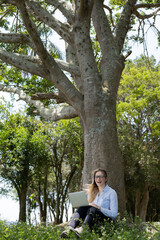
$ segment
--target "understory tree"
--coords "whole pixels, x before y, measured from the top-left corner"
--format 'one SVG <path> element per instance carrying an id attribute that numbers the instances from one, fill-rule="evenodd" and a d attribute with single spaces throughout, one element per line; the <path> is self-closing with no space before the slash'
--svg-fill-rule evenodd
<path id="1" fill-rule="evenodd" d="M 25 116 L 25 113 L 10 114 L 10 109 L 6 108 L 0 103 L 0 113 L 1 117 L 0 126 L 0 176 L 6 184 L 6 192 L 8 186 L 15 190 L 17 194 L 19 202 L 19 221 L 25 222 L 26 218 L 31 224 L 31 213 L 33 209 L 39 207 L 40 217 L 40 221 L 44 223 L 47 221 L 47 215 L 48 209 L 52 213 L 54 224 L 61 223 L 63 220 L 64 214 L 68 215 L 68 191 L 71 191 L 80 189 L 80 182 L 83 163 L 83 141 L 81 128 L 78 119 L 60 121 L 53 125 L 47 122 L 43 122 L 35 118 Z M 72 180 L 77 182 L 74 185 L 70 184 Z M 5 106 L 9 107 L 9 103 Z M 29 216 L 25 216 L 27 212 Z"/>
<path id="2" fill-rule="evenodd" d="M 47 208 L 51 212 L 52 220 L 54 224 L 58 224 L 63 222 L 65 212 L 68 217 L 68 209 L 69 205 L 68 198 L 68 191 L 71 191 L 80 189 L 80 185 L 78 181 L 81 177 L 82 168 L 83 164 L 83 144 L 82 133 L 79 122 L 80 121 L 74 120 L 68 120 L 60 121 L 53 126 L 46 130 L 45 135 L 42 135 L 41 129 L 33 135 L 32 143 L 35 153 L 43 152 L 42 150 L 45 145 L 45 141 L 40 139 L 46 137 L 50 140 L 46 143 L 49 144 L 48 150 L 49 154 L 49 158 L 46 159 L 45 155 L 40 158 L 37 154 L 37 159 L 35 159 L 35 166 L 33 180 L 30 186 L 31 200 L 32 202 L 36 201 L 39 206 L 40 211 L 40 215 L 41 221 L 46 222 L 47 214 Z M 71 181 L 75 182 L 73 188 Z"/>
<path id="3" fill-rule="evenodd" d="M 31 141 L 33 134 L 33 132 L 36 128 L 36 123 L 30 119 L 28 119 L 18 114 L 8 116 L 6 120 L 0 122 L 1 127 L 0 128 L 0 176 L 7 182 L 16 190 L 18 196 L 19 202 L 19 221 L 26 222 L 26 200 L 28 188 L 31 182 L 33 172 L 34 164 L 35 164 L 34 160 L 33 149 Z M 36 155 L 40 156 L 40 152 Z"/>
<path id="4" fill-rule="evenodd" d="M 117 114 L 119 135 L 119 141 L 125 164 L 126 196 L 127 194 L 127 210 L 133 214 L 140 217 L 144 222 L 146 219 L 148 206 L 150 198 L 150 193 L 154 190 L 158 190 L 160 185 L 160 107 L 159 109 L 160 101 L 160 66 L 156 64 L 155 58 L 145 58 L 143 55 L 141 58 L 137 59 L 132 62 L 128 62 L 124 71 L 121 81 L 121 85 L 119 89 Z"/>
<path id="5" fill-rule="evenodd" d="M 136 21 L 136 19 L 140 19 L 140 28 L 145 20 L 152 17 L 154 26 L 156 15 L 159 10 L 160 3 L 157 1 L 144 1 L 130 0 L 124 1 L 82 0 L 39 0 L 35 1 L 31 0 L 0 0 L 1 20 L 1 26 L 4 30 L 0 34 L 1 49 L 0 50 L 0 58 L 2 61 L 2 74 L 6 67 L 3 62 L 13 66 L 23 71 L 23 73 L 20 77 L 20 82 L 16 77 L 14 83 L 14 87 L 9 86 L 13 81 L 6 81 L 12 77 L 5 74 L 5 80 L 1 86 L 1 90 L 14 92 L 19 94 L 21 99 L 35 106 L 41 116 L 48 120 L 55 121 L 64 118 L 71 118 L 79 116 L 84 135 L 84 155 L 83 184 L 90 182 L 92 170 L 98 167 L 105 168 L 108 173 L 108 182 L 117 191 L 119 200 L 119 209 L 122 213 L 125 208 L 125 198 L 124 171 L 122 157 L 118 145 L 116 123 L 116 109 L 117 93 L 122 72 L 124 68 L 124 64 L 125 60 L 130 53 L 126 48 L 126 44 L 129 39 L 127 35 Z M 52 42 L 48 40 L 49 33 L 56 31 L 65 42 L 66 59 L 64 61 L 56 59 Z M 48 88 L 41 94 L 36 93 L 34 99 L 27 96 L 18 87 L 22 86 L 24 91 L 28 85 L 31 87 L 26 90 L 32 93 L 34 89 L 32 82 L 34 76 L 38 76 L 37 81 L 37 86 L 43 84 L 44 79 L 51 83 L 55 87 Z M 60 108 L 52 108 L 46 109 L 42 103 L 35 99 L 55 99 L 60 104 Z M 55 15 L 58 11 L 62 13 L 64 21 L 56 19 Z M 26 81 L 26 73 L 31 74 Z M 149 8 L 150 12 L 146 13 Z"/>

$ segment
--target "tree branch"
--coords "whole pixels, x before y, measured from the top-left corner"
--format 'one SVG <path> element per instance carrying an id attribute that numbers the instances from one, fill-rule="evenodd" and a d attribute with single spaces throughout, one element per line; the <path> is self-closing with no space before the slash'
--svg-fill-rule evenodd
<path id="1" fill-rule="evenodd" d="M 47 10 L 42 7 L 41 6 L 38 2 L 29 1 L 25 3 L 27 3 L 27 7 L 29 11 L 38 21 L 42 21 L 43 22 L 49 26 L 55 31 L 67 42 L 71 44 L 72 43 L 71 34 L 70 35 L 71 30 L 70 25 L 66 23 L 67 24 L 62 23 L 59 21 L 53 16 Z"/>
<path id="2" fill-rule="evenodd" d="M 72 24 L 73 24 L 74 18 L 74 14 L 72 9 L 68 2 L 63 0 L 46 0 L 46 2 L 55 7 L 59 9 L 63 15 L 67 18 L 69 23 Z"/>
<path id="3" fill-rule="evenodd" d="M 25 26 L 30 36 L 36 47 L 37 51 L 38 54 L 44 64 L 46 65 L 46 62 L 49 57 L 49 55 L 42 42 L 36 27 L 34 23 L 30 19 L 28 13 L 26 9 L 25 2 L 25 0 L 17 0 L 17 5 L 19 9 Z"/>
<path id="4" fill-rule="evenodd" d="M 28 56 L 11 53 L 4 51 L 0 49 L 0 59 L 5 62 L 14 66 L 26 72 L 28 72 L 32 74 L 37 75 L 46 79 L 51 80 L 51 79 L 50 75 L 46 73 L 46 70 L 43 64 L 39 58 L 35 57 Z M 70 64 L 68 64 L 69 67 L 67 68 L 67 64 L 62 61 L 58 62 L 60 61 L 57 59 L 57 64 L 65 70 L 69 72 L 72 72 L 77 73 L 77 69 L 74 71 L 73 71 L 74 67 Z M 69 82 L 70 88 L 68 85 L 69 90 L 68 91 L 72 92 L 76 91 L 74 85 Z M 67 85 L 64 81 L 64 87 L 65 89 L 65 85 L 67 89 Z M 65 99 L 67 103 L 68 102 L 65 95 L 65 97 L 62 98 Z M 77 97 L 80 97 L 82 101 L 82 97 L 79 96 L 79 93 Z M 62 79 L 58 80 L 61 81 L 61 80 Z M 64 67 L 62 66 L 65 65 Z M 67 79 L 66 81 L 68 81 Z M 76 96 L 76 93 L 75 94 Z"/>
<path id="5" fill-rule="evenodd" d="M 45 73 L 46 75 L 45 69 L 43 72 L 43 66 L 42 62 L 38 57 L 22 55 L 8 52 L 6 51 L 0 50 L 0 59 L 1 59 L 6 62 L 13 65 L 18 68 L 21 68 L 22 70 L 30 72 L 32 74 L 36 74 L 42 77 L 46 77 Z M 74 66 L 73 64 L 70 64 L 61 60 L 57 59 L 55 59 L 56 62 L 61 69 L 72 74 L 77 75 L 75 76 L 80 76 L 79 68 Z M 15 43 L 19 43 L 19 37 L 10 41 L 10 34 L 5 34 L 8 35 L 3 42 L 3 36 L 1 39 L 1 33 L 0 35 L 0 42 Z M 21 41 L 21 38 L 20 39 Z M 21 67 L 22 66 L 24 67 Z"/>
<path id="6" fill-rule="evenodd" d="M 25 26 L 37 49 L 37 52 L 43 64 L 46 68 L 46 75 L 47 75 L 46 79 L 50 80 L 59 90 L 60 91 L 64 93 L 66 97 L 68 103 L 74 107 L 77 111 L 81 110 L 83 106 L 83 97 L 80 93 L 61 70 L 53 58 L 47 51 L 44 47 L 36 28 L 34 24 L 29 17 L 25 4 L 25 0 L 17 0 L 17 4 L 20 10 L 23 21 Z"/>
<path id="7" fill-rule="evenodd" d="M 122 12 L 120 17 L 116 26 L 115 35 L 115 40 L 118 47 L 118 52 L 120 53 L 122 51 L 124 42 L 125 40 L 126 35 L 130 27 L 130 20 L 132 13 L 133 15 L 135 5 L 137 1 L 138 0 L 128 0 L 125 5 Z"/>
<path id="8" fill-rule="evenodd" d="M 118 84 L 117 79 L 119 79 L 119 77 L 123 69 L 124 65 L 123 63 L 124 61 L 120 55 L 118 48 L 114 39 L 114 37 L 111 31 L 110 23 L 109 23 L 108 19 L 104 10 L 103 1 L 95 1 L 94 4 L 92 15 L 93 22 L 96 32 L 97 37 L 102 51 L 102 57 L 100 65 L 99 64 L 100 69 L 101 79 L 102 89 L 105 94 L 110 94 L 114 95 L 113 93 L 117 92 Z"/>
<path id="9" fill-rule="evenodd" d="M 111 48 L 111 44 L 113 47 L 114 41 L 114 40 L 110 27 L 109 22 L 106 16 L 106 14 L 103 8 L 103 2 L 101 1 L 95 1 L 92 14 L 93 23 L 96 31 L 96 34 L 100 44 L 102 50 L 103 56 L 107 56 L 112 49 Z M 100 18 L 98 17 L 101 16 Z"/>
<path id="10" fill-rule="evenodd" d="M 64 103 L 65 101 L 63 97 L 63 94 L 59 93 L 54 93 L 51 92 L 47 93 L 37 93 L 31 96 L 31 99 L 34 100 L 38 100 L 51 99 L 55 99 L 58 104 L 60 103 Z"/>
<path id="11" fill-rule="evenodd" d="M 35 47 L 35 46 L 29 37 L 29 36 L 26 35 L 21 33 L 0 33 L 0 42 L 9 43 L 13 43 L 26 44 L 32 48 L 32 49 L 36 50 Z"/>
<path id="12" fill-rule="evenodd" d="M 4 51 L 0 49 L 0 59 L 5 62 L 14 66 L 24 71 L 28 72 L 32 74 L 37 75 L 44 78 L 47 78 L 47 76 L 50 77 L 47 74 L 43 65 L 42 62 L 39 61 L 39 63 L 34 61 L 33 61 L 31 57 L 30 58 L 23 55 L 21 55 Z"/>
<path id="13" fill-rule="evenodd" d="M 81 76 L 80 75 L 79 67 L 77 67 L 74 65 L 63 61 L 58 59 L 55 59 L 55 60 L 61 69 L 77 76 Z"/>
<path id="14" fill-rule="evenodd" d="M 157 9 L 157 10 L 150 14 L 146 14 L 144 15 L 140 14 L 136 9 L 134 12 L 134 13 L 137 17 L 138 18 L 143 20 L 146 19 L 150 18 L 156 15 L 160 10 L 160 8 Z"/>
<path id="15" fill-rule="evenodd" d="M 16 0 L 0 0 L 0 4 L 1 4 L 5 3 L 6 5 L 6 3 L 14 5 L 16 5 Z"/>
<path id="16" fill-rule="evenodd" d="M 81 73 L 82 73 L 81 77 L 83 81 L 84 85 L 83 89 L 88 91 L 88 88 L 86 84 L 93 82 L 93 86 L 98 85 L 100 84 L 98 71 L 97 66 L 93 52 L 92 45 L 90 37 L 90 22 L 91 18 L 89 13 L 87 12 L 82 14 L 83 16 L 78 12 L 77 15 L 75 23 L 74 34 L 74 39 L 77 56 L 80 68 Z M 92 93 L 94 92 L 91 89 Z M 83 4 L 83 2 L 80 3 Z"/>
<path id="17" fill-rule="evenodd" d="M 109 11 L 110 15 L 110 20 L 113 27 L 115 28 L 115 25 L 113 19 L 112 13 L 112 9 L 109 7 L 105 5 L 102 6 L 107 9 Z"/>
<path id="18" fill-rule="evenodd" d="M 80 0 L 79 13 L 78 14 L 80 18 L 86 16 L 90 17 L 92 10 L 94 1 L 92 0 L 87 0 L 89 1 L 84 0 Z"/>
<path id="19" fill-rule="evenodd" d="M 0 22 L 1 22 L 6 15 L 11 11 L 11 9 L 7 9 L 2 16 L 1 15 Z"/>
<path id="20" fill-rule="evenodd" d="M 19 95 L 19 100 L 22 100 L 26 102 L 27 104 L 32 105 L 36 108 L 40 116 L 44 118 L 45 120 L 56 121 L 60 120 L 61 119 L 67 119 L 74 118 L 78 116 L 77 112 L 70 106 L 63 106 L 56 109 L 51 109 L 45 108 L 42 102 L 38 101 L 32 100 L 30 96 L 29 96 L 22 90 L 18 89 L 14 87 L 7 87 L 3 85 L 0 85 L 0 89 L 1 91 L 14 93 Z"/>
<path id="21" fill-rule="evenodd" d="M 150 9 L 151 8 L 155 8 L 160 7 L 160 3 L 140 3 L 142 4 L 137 4 L 135 5 L 135 9 L 144 8 L 146 8 Z"/>

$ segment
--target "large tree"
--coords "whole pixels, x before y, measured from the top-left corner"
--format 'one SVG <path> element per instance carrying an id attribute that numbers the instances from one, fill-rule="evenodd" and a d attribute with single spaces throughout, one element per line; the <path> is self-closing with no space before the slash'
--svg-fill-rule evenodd
<path id="1" fill-rule="evenodd" d="M 158 8 L 160 4 L 155 1 L 139 1 L 135 0 L 121 1 L 85 0 L 74 0 L 70 1 L 56 0 L 35 1 L 31 0 L 0 0 L 3 26 L 7 26 L 5 19 L 9 16 L 10 21 L 16 16 L 17 20 L 12 22 L 10 32 L 6 32 L 0 33 L 1 48 L 0 55 L 1 60 L 22 70 L 48 80 L 58 89 L 48 95 L 49 98 L 56 98 L 58 102 L 64 102 L 68 106 L 61 106 L 61 109 L 50 110 L 46 111 L 42 105 L 33 100 L 26 98 L 28 102 L 35 104 L 39 111 L 40 115 L 53 121 L 63 118 L 71 118 L 76 116 L 80 116 L 81 124 L 83 129 L 85 150 L 84 156 L 83 183 L 91 182 L 91 171 L 98 167 L 106 168 L 109 176 L 109 183 L 118 192 L 120 212 L 125 209 L 125 193 L 123 163 L 117 140 L 116 119 L 116 104 L 118 87 L 123 69 L 126 56 L 123 55 L 124 46 L 127 35 L 136 16 L 144 20 L 149 17 L 156 16 L 155 13 L 147 15 L 137 10 L 142 9 L 151 9 Z M 48 44 L 41 38 L 42 30 L 42 24 L 57 32 L 66 43 L 66 62 L 56 60 L 52 51 L 48 48 Z M 96 41 L 99 45 L 101 54 L 97 55 L 92 43 L 90 28 L 92 23 L 96 36 Z M 65 18 L 65 22 L 61 22 L 54 17 L 55 10 L 59 10 Z M 114 22 L 112 9 L 109 4 L 115 4 L 118 9 L 117 17 Z M 31 48 L 27 51 L 22 51 L 22 44 Z M 25 99 L 25 95 L 21 94 L 21 98 Z M 12 89 L 12 91 L 18 91 L 18 89 Z M 5 91 L 7 88 L 0 87 Z M 70 73 L 70 78 L 66 73 Z"/>

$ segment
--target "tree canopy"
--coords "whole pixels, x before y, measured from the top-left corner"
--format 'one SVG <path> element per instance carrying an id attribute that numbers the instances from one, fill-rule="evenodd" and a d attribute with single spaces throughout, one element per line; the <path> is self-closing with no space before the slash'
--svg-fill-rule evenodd
<path id="1" fill-rule="evenodd" d="M 50 209 L 54 218 L 54 223 L 61 223 L 63 220 L 65 208 L 66 216 L 68 212 L 68 191 L 71 190 L 80 188 L 80 183 L 76 180 L 81 178 L 81 174 L 83 163 L 83 146 L 82 133 L 79 122 L 75 120 L 66 121 L 61 121 L 53 125 L 35 118 L 27 117 L 24 113 L 10 114 L 4 106 L 3 107 L 2 115 L 3 117 L 0 122 L 0 175 L 3 180 L 16 190 L 18 196 L 20 209 L 19 216 L 19 221 L 26 221 L 26 203 L 29 215 L 33 208 L 36 207 L 35 203 L 39 204 L 40 214 L 40 220 L 46 222 L 47 218 L 47 209 Z M 78 182 L 74 185 L 71 184 L 71 180 Z M 28 214 L 28 220 L 31 218 Z"/>
<path id="2" fill-rule="evenodd" d="M 155 64 L 155 60 L 153 57 L 149 59 L 143 57 L 137 59 L 132 62 L 128 62 L 127 64 L 121 80 L 121 84 L 119 89 L 117 113 L 119 136 L 119 140 L 124 160 L 127 195 L 128 209 L 132 210 L 134 205 L 135 210 L 134 214 L 140 216 L 145 221 L 146 219 L 147 209 L 149 198 L 149 193 L 154 190 L 159 188 L 160 184 L 159 180 L 160 166 L 160 148 L 159 150 L 160 142 L 160 111 L 159 107 L 160 101 L 160 77 L 159 70 L 160 66 Z"/>

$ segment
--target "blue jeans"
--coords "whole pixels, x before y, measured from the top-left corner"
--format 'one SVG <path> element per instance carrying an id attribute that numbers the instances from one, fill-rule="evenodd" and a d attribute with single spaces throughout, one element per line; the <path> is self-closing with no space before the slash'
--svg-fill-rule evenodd
<path id="1" fill-rule="evenodd" d="M 103 222 L 105 220 L 109 221 L 109 222 L 113 221 L 112 219 L 106 216 L 98 209 L 94 207 L 90 206 L 84 206 L 86 207 L 82 207 L 78 208 L 78 209 L 73 216 L 69 225 L 70 226 L 74 228 L 76 228 L 82 220 L 84 225 L 88 225 L 91 230 L 96 221 Z"/>

